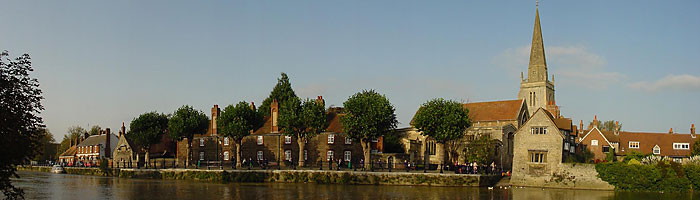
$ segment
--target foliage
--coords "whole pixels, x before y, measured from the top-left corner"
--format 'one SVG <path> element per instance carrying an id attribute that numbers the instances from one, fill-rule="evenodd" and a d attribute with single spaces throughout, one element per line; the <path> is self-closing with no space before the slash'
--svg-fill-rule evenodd
<path id="1" fill-rule="evenodd" d="M 693 189 L 697 191 L 700 190 L 700 165 L 696 164 L 686 164 L 688 165 L 683 165 L 684 167 L 685 173 L 690 182 L 693 184 Z"/>
<path id="2" fill-rule="evenodd" d="M 209 122 L 208 118 L 202 111 L 196 110 L 192 107 L 188 105 L 183 105 L 174 112 L 168 123 L 168 133 L 171 138 L 179 140 L 186 138 L 191 142 L 194 134 L 203 133 L 207 131 Z"/>
<path id="3" fill-rule="evenodd" d="M 694 156 L 699 156 L 700 154 L 700 140 L 696 140 L 693 145 L 693 147 L 691 151 L 691 155 Z"/>
<path id="4" fill-rule="evenodd" d="M 700 155 L 694 155 L 696 156 L 692 156 L 687 159 L 684 159 L 682 162 L 682 164 L 687 165 L 700 165 Z"/>
<path id="5" fill-rule="evenodd" d="M 613 185 L 619 190 L 636 191 L 665 191 L 669 192 L 688 191 L 690 188 L 691 180 L 696 180 L 698 172 L 696 168 L 686 166 L 685 168 L 678 163 L 665 161 L 661 161 L 651 165 L 627 164 L 623 162 L 603 163 L 596 164 L 596 169 L 601 179 Z"/>
<path id="6" fill-rule="evenodd" d="M 422 132 L 422 135 L 428 136 L 440 143 L 462 138 L 466 129 L 471 126 L 471 122 L 468 116 L 468 110 L 459 103 L 454 101 L 437 98 L 429 101 L 423 104 L 414 117 L 412 124 L 417 129 Z"/>
<path id="7" fill-rule="evenodd" d="M 497 148 L 497 140 L 491 139 L 489 135 L 485 134 L 477 136 L 474 140 L 468 141 L 465 146 L 463 154 L 466 160 L 470 162 L 477 162 L 477 164 L 485 164 L 487 165 L 494 161 L 495 157 L 495 152 Z"/>
<path id="8" fill-rule="evenodd" d="M 221 135 L 225 137 L 229 137 L 236 141 L 240 141 L 246 136 L 250 135 L 251 130 L 255 130 L 261 126 L 263 122 L 263 117 L 250 107 L 248 103 L 244 101 L 242 101 L 235 105 L 227 105 L 222 112 L 217 121 L 217 126 Z"/>
<path id="9" fill-rule="evenodd" d="M 393 131 L 398 122 L 396 119 L 395 109 L 386 97 L 372 90 L 366 90 L 356 93 L 344 102 L 344 110 L 346 114 L 341 117 L 341 123 L 346 134 L 356 141 L 369 141 L 383 136 Z"/>
<path id="10" fill-rule="evenodd" d="M 76 138 L 79 138 L 86 130 L 79 126 L 70 126 L 68 130 L 66 136 L 65 134 L 61 142 L 57 151 L 56 156 L 57 157 L 64 152 L 69 148 L 70 148 L 71 142 L 75 142 Z"/>
<path id="11" fill-rule="evenodd" d="M 98 125 L 93 125 L 88 132 L 88 134 L 92 136 L 93 135 L 99 135 L 101 130 L 103 129 Z"/>
<path id="12" fill-rule="evenodd" d="M 589 123 L 589 127 L 593 125 L 593 123 L 597 123 L 597 127 L 599 130 L 606 131 L 614 131 L 615 129 L 615 125 L 616 121 L 614 120 L 610 120 L 602 122 L 599 120 L 594 120 Z M 622 123 L 619 123 L 618 121 L 617 131 L 621 131 Z"/>
<path id="13" fill-rule="evenodd" d="M 263 101 L 258 110 L 258 112 L 264 116 L 270 116 L 270 107 L 273 100 L 276 99 L 280 105 L 284 104 L 287 100 L 298 97 L 297 96 L 292 88 L 291 84 L 288 77 L 286 73 L 281 73 L 281 76 L 268 97 Z"/>
<path id="14" fill-rule="evenodd" d="M 404 145 L 402 144 L 401 140 L 404 136 L 399 134 L 401 133 L 395 131 L 393 134 L 388 134 L 384 136 L 383 141 L 383 152 L 386 153 L 405 153 Z"/>
<path id="15" fill-rule="evenodd" d="M 23 191 L 19 188 L 14 187 L 11 183 L 10 177 L 18 177 L 15 166 L 22 163 L 27 162 L 37 154 L 40 136 L 41 132 L 38 130 L 44 127 L 43 120 L 39 115 L 44 108 L 41 103 L 43 96 L 37 79 L 30 76 L 30 72 L 33 71 L 30 55 L 26 54 L 11 60 L 7 51 L 0 52 L 0 117 L 0 124 L 2 124 L 0 131 L 0 144 L 3 145 L 0 152 L 0 187 L 6 198 L 23 198 Z"/>
<path id="16" fill-rule="evenodd" d="M 285 135 L 293 136 L 302 139 L 309 139 L 319 134 L 326 129 L 327 119 L 323 102 L 317 102 L 317 100 L 313 100 L 307 99 L 302 103 L 300 99 L 296 97 L 293 97 L 283 103 L 280 109 L 279 121 L 279 125 Z"/>
<path id="17" fill-rule="evenodd" d="M 626 161 L 626 162 L 632 159 L 634 159 L 640 161 L 647 157 L 651 155 L 652 154 L 644 154 L 639 152 L 633 151 L 635 150 L 630 150 L 624 157 L 624 161 Z"/>
<path id="18" fill-rule="evenodd" d="M 593 152 L 592 152 L 587 148 L 583 148 L 583 150 L 579 153 L 574 155 L 574 156 L 577 161 L 577 162 L 584 163 L 589 163 L 594 157 L 595 156 Z"/>
<path id="19" fill-rule="evenodd" d="M 666 157 L 658 156 L 646 156 L 648 157 L 644 157 L 641 161 L 642 164 L 649 165 L 655 165 L 662 161 L 666 162 L 670 162 L 671 161 L 670 158 Z"/>
<path id="20" fill-rule="evenodd" d="M 139 117 L 133 119 L 130 124 L 130 130 L 125 136 L 133 141 L 135 146 L 137 146 L 146 150 L 150 149 L 150 146 L 156 144 L 160 143 L 162 136 L 168 128 L 168 120 L 166 115 L 161 113 L 154 112 L 142 113 Z"/>
<path id="21" fill-rule="evenodd" d="M 612 150 L 607 153 L 606 154 L 606 161 L 613 162 L 617 161 L 616 158 L 615 154 L 613 150 Z"/>
<path id="22" fill-rule="evenodd" d="M 43 162 L 43 161 L 52 160 L 50 161 L 56 160 L 57 156 L 56 157 L 57 145 L 59 144 L 55 144 L 55 140 L 53 136 L 49 130 L 45 128 L 40 128 L 38 129 L 39 133 L 39 151 L 37 155 L 33 158 L 33 160 Z"/>
<path id="23" fill-rule="evenodd" d="M 109 165 L 108 161 L 109 162 L 106 158 L 102 158 L 100 161 L 99 168 L 103 175 L 109 175 L 111 174 L 110 171 L 108 164 Z"/>

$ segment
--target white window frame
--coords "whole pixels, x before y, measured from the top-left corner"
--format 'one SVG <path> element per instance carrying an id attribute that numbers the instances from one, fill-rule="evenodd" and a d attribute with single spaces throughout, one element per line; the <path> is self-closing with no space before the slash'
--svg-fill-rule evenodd
<path id="1" fill-rule="evenodd" d="M 204 138 L 199 138 L 199 146 L 202 147 L 205 145 L 205 142 Z"/>
<path id="2" fill-rule="evenodd" d="M 334 134 L 328 134 L 327 139 L 328 140 L 327 143 L 330 144 L 334 144 L 334 140 L 335 136 Z"/>
<path id="3" fill-rule="evenodd" d="M 227 146 L 231 143 L 230 142 L 228 137 L 224 137 L 224 141 L 223 141 L 225 146 Z"/>
<path id="4" fill-rule="evenodd" d="M 291 144 L 292 142 L 292 136 L 284 136 L 284 144 Z"/>
<path id="5" fill-rule="evenodd" d="M 628 147 L 631 149 L 639 149 L 640 143 L 639 141 L 629 141 L 628 143 Z"/>
<path id="6" fill-rule="evenodd" d="M 345 139 L 345 144 L 350 145 L 352 144 L 352 139 L 350 137 L 346 136 Z"/>
<path id="7" fill-rule="evenodd" d="M 594 146 L 598 146 L 598 140 L 591 140 L 591 145 Z"/>
<path id="8" fill-rule="evenodd" d="M 292 159 L 292 151 L 290 150 L 285 150 L 284 155 L 285 153 L 285 159 L 286 161 L 290 161 L 291 163 Z"/>
<path id="9" fill-rule="evenodd" d="M 264 137 L 262 136 L 258 136 L 257 135 L 256 140 L 257 145 L 263 145 L 264 143 Z"/>
<path id="10" fill-rule="evenodd" d="M 263 160 L 264 156 L 263 151 L 257 151 L 257 160 Z"/>
<path id="11" fill-rule="evenodd" d="M 201 151 L 199 153 L 199 160 L 202 161 L 204 160 L 205 152 Z"/>
<path id="12" fill-rule="evenodd" d="M 653 147 L 653 154 L 658 155 L 662 152 L 661 151 L 660 147 L 657 146 L 659 145 Z"/>
<path id="13" fill-rule="evenodd" d="M 569 150 L 570 145 L 571 144 L 567 142 L 563 143 L 566 144 L 564 146 L 564 150 Z"/>
<path id="14" fill-rule="evenodd" d="M 329 160 L 333 159 L 334 153 L 334 151 L 332 150 L 328 150 L 326 153 L 326 161 L 331 161 Z"/>
<path id="15" fill-rule="evenodd" d="M 676 150 L 687 150 L 691 149 L 689 147 L 689 143 L 673 143 L 673 149 Z"/>
<path id="16" fill-rule="evenodd" d="M 225 151 L 223 154 L 224 160 L 227 161 L 231 158 L 229 158 L 230 156 L 229 151 Z"/>
<path id="17" fill-rule="evenodd" d="M 351 151 L 344 151 L 344 161 L 350 162 L 351 158 Z"/>

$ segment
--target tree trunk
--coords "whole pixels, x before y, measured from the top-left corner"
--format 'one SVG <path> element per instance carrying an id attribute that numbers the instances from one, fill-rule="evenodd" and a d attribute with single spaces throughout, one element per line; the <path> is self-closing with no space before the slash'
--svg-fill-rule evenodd
<path id="1" fill-rule="evenodd" d="M 241 160 L 241 150 L 242 140 L 237 140 L 236 143 L 236 168 L 240 169 L 242 165 Z"/>
<path id="2" fill-rule="evenodd" d="M 437 149 L 441 149 L 442 155 L 438 156 L 439 158 L 438 168 L 439 170 L 443 168 L 444 166 L 445 159 L 446 153 L 448 153 L 445 147 L 445 144 L 443 143 L 436 143 L 436 147 Z"/>
<path id="3" fill-rule="evenodd" d="M 364 164 L 363 168 L 367 169 L 367 166 L 369 166 L 371 162 L 370 155 L 371 157 L 370 150 L 369 142 L 365 140 L 361 140 L 361 145 L 363 150 Z"/>
<path id="4" fill-rule="evenodd" d="M 305 163 L 304 156 L 305 140 L 307 139 L 300 137 L 296 137 L 299 139 L 297 139 L 299 150 L 298 166 L 301 168 L 302 167 L 304 167 Z"/>
<path id="5" fill-rule="evenodd" d="M 150 162 L 150 158 L 149 154 L 150 150 L 150 146 L 148 146 L 147 148 L 146 146 L 145 153 L 145 164 L 146 168 L 150 167 L 148 165 Z"/>

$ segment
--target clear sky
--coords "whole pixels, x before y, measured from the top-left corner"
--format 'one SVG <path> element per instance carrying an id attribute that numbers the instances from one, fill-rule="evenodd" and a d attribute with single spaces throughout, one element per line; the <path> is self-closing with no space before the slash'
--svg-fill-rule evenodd
<path id="1" fill-rule="evenodd" d="M 401 128 L 405 127 L 421 103 L 436 97 L 468 102 L 517 99 L 521 71 L 526 72 L 535 14 L 535 1 L 211 1 L 8 1 L 0 5 L 0 49 L 7 50 L 15 57 L 25 53 L 30 54 L 45 97 L 43 117 L 48 127 L 59 141 L 70 125 L 98 125 L 115 129 L 142 113 L 152 111 L 171 113 L 184 103 L 208 113 L 213 104 L 223 106 L 241 101 L 253 101 L 258 105 L 269 94 L 281 72 L 286 72 L 299 96 L 313 98 L 321 94 L 329 105 L 340 106 L 351 95 L 363 89 L 374 89 L 386 95 L 395 106 Z M 665 132 L 670 128 L 687 134 L 691 123 L 700 123 L 700 1 L 544 1 L 540 3 L 540 15 L 550 76 L 555 75 L 556 98 L 564 116 L 588 123 L 596 114 L 600 120 L 619 119 L 624 130 Z"/>

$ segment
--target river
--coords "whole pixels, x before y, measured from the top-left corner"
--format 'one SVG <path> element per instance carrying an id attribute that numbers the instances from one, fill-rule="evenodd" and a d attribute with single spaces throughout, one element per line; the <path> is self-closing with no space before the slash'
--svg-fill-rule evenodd
<path id="1" fill-rule="evenodd" d="M 506 189 L 498 188 L 455 187 L 405 186 L 344 185 L 329 185 L 306 183 L 235 183 L 223 184 L 187 181 L 136 179 L 60 174 L 19 171 L 20 178 L 13 181 L 15 185 L 25 190 L 25 198 L 30 199 L 165 199 L 169 200 L 180 199 L 364 199 L 368 200 L 395 199 L 518 199 L 528 200 L 533 199 L 573 199 L 577 200 L 602 199 L 640 200 L 647 199 L 693 199 L 692 195 L 687 193 L 681 194 L 640 193 L 604 191 L 531 188 L 510 188 Z M 700 195 L 694 195 L 694 199 L 700 199 Z"/>

